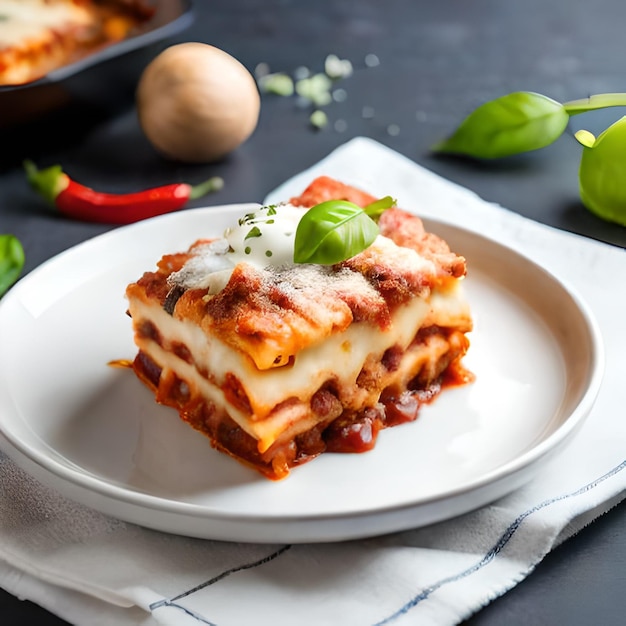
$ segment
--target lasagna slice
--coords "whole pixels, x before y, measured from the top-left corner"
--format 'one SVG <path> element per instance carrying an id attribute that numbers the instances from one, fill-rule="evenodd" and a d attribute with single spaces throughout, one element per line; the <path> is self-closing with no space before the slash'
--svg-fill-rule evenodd
<path id="1" fill-rule="evenodd" d="M 138 352 L 132 365 L 136 374 L 155 394 L 156 400 L 177 410 L 184 421 L 208 436 L 213 446 L 275 480 L 287 476 L 292 468 L 326 452 L 364 452 L 374 447 L 380 429 L 416 419 L 420 405 L 436 396 L 446 382 L 460 383 L 470 379 L 459 363 L 468 348 L 472 321 L 461 283 L 466 271 L 465 259 L 452 252 L 441 238 L 425 231 L 420 218 L 394 207 L 383 212 L 378 221 L 379 235 L 367 249 L 336 265 L 293 264 L 293 232 L 307 208 L 329 199 L 344 199 L 364 207 L 376 198 L 324 176 L 314 181 L 300 196 L 283 205 L 262 208 L 243 217 L 222 239 L 197 241 L 188 251 L 163 256 L 155 271 L 148 272 L 126 289 Z"/>
<path id="2" fill-rule="evenodd" d="M 70 63 L 105 46 L 126 38 L 133 28 L 149 19 L 154 11 L 144 0 L 0 0 L 0 85 L 18 85 L 33 81 L 53 70 Z"/>

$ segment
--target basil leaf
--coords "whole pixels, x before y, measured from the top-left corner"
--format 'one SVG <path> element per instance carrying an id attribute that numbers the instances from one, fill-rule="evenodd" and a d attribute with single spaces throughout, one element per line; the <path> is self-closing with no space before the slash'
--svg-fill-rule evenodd
<path id="1" fill-rule="evenodd" d="M 485 103 L 473 111 L 461 124 L 452 136 L 433 147 L 434 152 L 457 154 L 486 159 L 499 158 L 542 148 L 554 142 L 563 132 L 568 124 L 569 116 L 564 106 L 551 98 L 532 92 L 515 92 Z"/>
<path id="2" fill-rule="evenodd" d="M 579 187 L 580 197 L 585 207 L 597 216 L 604 220 L 626 226 L 626 156 L 624 152 L 624 144 L 626 137 L 626 116 L 606 128 L 596 139 L 590 131 L 580 130 L 574 136 L 583 146 L 579 169 Z"/>
<path id="3" fill-rule="evenodd" d="M 17 279 L 23 267 L 25 259 L 23 248 L 19 240 L 14 235 L 5 234 L 0 236 L 0 296 L 2 296 Z"/>
<path id="4" fill-rule="evenodd" d="M 344 200 L 330 200 L 310 208 L 301 218 L 296 231 L 294 247 L 294 263 L 314 263 L 326 265 L 332 265 L 350 258 L 363 251 L 372 244 L 379 232 L 377 224 L 357 205 Z"/>

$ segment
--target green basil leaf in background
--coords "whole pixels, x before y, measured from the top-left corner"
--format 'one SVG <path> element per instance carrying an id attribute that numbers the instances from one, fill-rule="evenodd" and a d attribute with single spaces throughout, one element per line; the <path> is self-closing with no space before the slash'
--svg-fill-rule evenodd
<path id="1" fill-rule="evenodd" d="M 15 236 L 8 234 L 0 235 L 0 298 L 18 278 L 24 265 L 25 257 L 23 248 L 20 242 Z"/>
<path id="2" fill-rule="evenodd" d="M 365 250 L 375 239 L 379 231 L 377 224 L 358 205 L 342 200 L 330 200 L 310 208 L 301 218 L 296 231 L 294 247 L 294 263 L 312 263 L 330 265 L 346 260 Z"/>
<path id="3" fill-rule="evenodd" d="M 461 124 L 452 136 L 433 147 L 434 152 L 464 155 L 484 159 L 495 159 L 542 148 L 552 143 L 559 138 L 568 124 L 569 116 L 564 106 L 551 98 L 532 92 L 515 92 L 485 103 L 473 111 Z"/>
<path id="4" fill-rule="evenodd" d="M 580 130 L 574 135 L 583 147 L 579 170 L 579 188 L 581 200 L 587 209 L 604 220 L 626 226 L 626 152 L 624 148 L 626 144 L 626 117 L 622 118 L 603 131 L 596 139 L 589 131 Z"/>

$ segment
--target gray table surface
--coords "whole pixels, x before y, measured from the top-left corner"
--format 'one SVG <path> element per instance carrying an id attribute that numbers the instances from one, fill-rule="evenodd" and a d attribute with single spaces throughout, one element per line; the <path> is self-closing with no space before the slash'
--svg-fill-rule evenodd
<path id="1" fill-rule="evenodd" d="M 328 105 L 329 126 L 317 133 L 308 125 L 308 111 L 297 106 L 294 99 L 263 97 L 260 123 L 253 137 L 225 160 L 212 166 L 172 164 L 158 157 L 143 137 L 131 101 L 113 113 L 76 103 L 51 118 L 0 132 L 0 232 L 12 232 L 22 240 L 27 254 L 25 273 L 67 248 L 113 227 L 65 220 L 44 209 L 26 185 L 20 163 L 27 156 L 44 165 L 60 163 L 85 185 L 112 191 L 129 191 L 177 180 L 196 182 L 216 173 L 226 180 L 225 188 L 210 203 L 258 201 L 282 181 L 314 163 L 353 136 L 370 136 L 430 169 L 477 192 L 482 197 L 545 224 L 622 247 L 626 246 L 626 228 L 603 222 L 586 211 L 579 201 L 577 175 L 580 149 L 572 133 L 583 126 L 597 134 L 625 113 L 620 108 L 578 115 L 558 142 L 540 151 L 492 163 L 436 158 L 428 147 L 449 133 L 470 110 L 487 100 L 518 90 L 537 91 L 562 102 L 596 93 L 626 91 L 626 70 L 624 65 L 626 6 L 621 0 L 528 0 L 521 2 L 498 0 L 439 0 L 435 2 L 403 0 L 321 0 L 299 3 L 293 0 L 197 0 L 193 25 L 161 46 L 185 40 L 208 42 L 231 53 L 252 71 L 262 61 L 274 71 L 292 72 L 301 65 L 320 72 L 328 53 L 351 60 L 355 73 L 341 83 L 347 99 Z M 467 624 L 486 625 L 569 624 L 624 624 L 626 611 L 626 509 L 622 504 L 550 554 L 525 581 L 468 620 Z M 57 625 L 64 622 L 37 607 L 0 591 L 0 622 L 5 626 L 21 624 Z M 364 63 L 367 54 L 377 54 L 381 64 L 373 69 Z M 373 107 L 374 117 L 363 116 L 363 107 Z M 613 288 L 624 283 L 618 276 Z M 202 206 L 202 199 L 189 206 Z"/>

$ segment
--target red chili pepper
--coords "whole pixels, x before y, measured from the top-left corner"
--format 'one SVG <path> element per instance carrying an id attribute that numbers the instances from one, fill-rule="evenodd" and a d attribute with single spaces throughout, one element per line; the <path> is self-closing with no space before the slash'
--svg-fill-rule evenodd
<path id="1" fill-rule="evenodd" d="M 217 176 L 195 186 L 184 183 L 176 183 L 127 194 L 100 193 L 73 180 L 58 165 L 40 170 L 31 161 L 25 161 L 24 165 L 30 185 L 50 202 L 63 214 L 69 217 L 85 221 L 115 224 L 127 224 L 180 209 L 190 200 L 198 198 L 208 193 L 219 190 L 223 187 L 223 180 Z"/>

